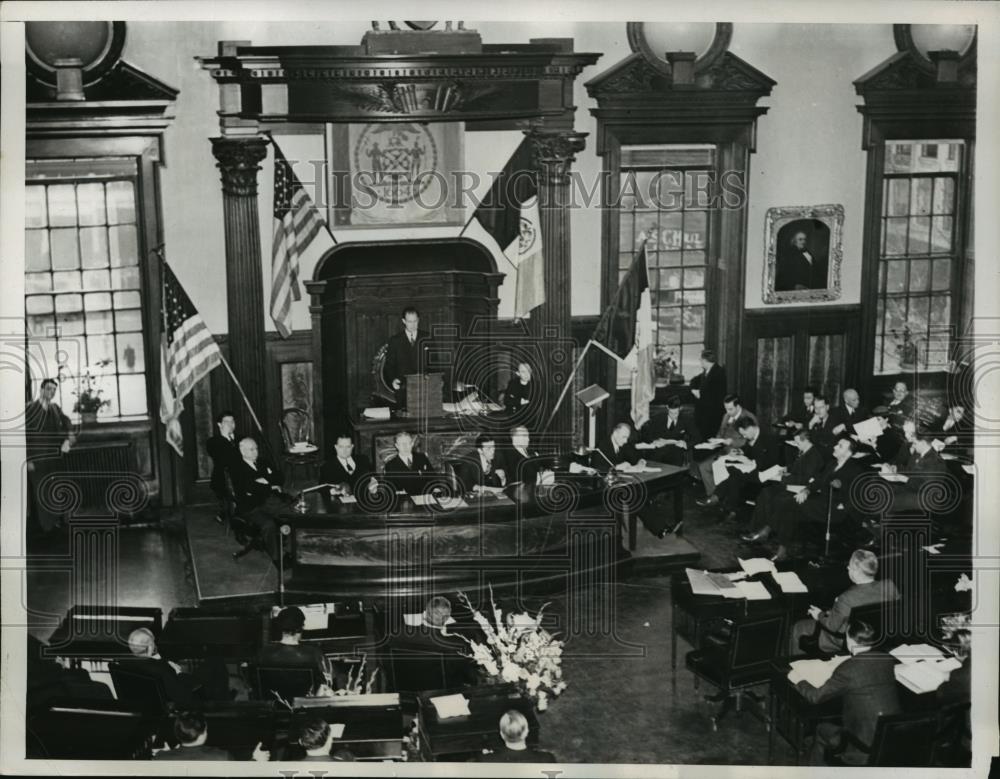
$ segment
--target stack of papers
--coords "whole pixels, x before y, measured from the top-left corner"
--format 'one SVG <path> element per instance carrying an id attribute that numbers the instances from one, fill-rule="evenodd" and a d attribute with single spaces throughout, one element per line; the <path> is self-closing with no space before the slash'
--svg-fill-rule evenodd
<path id="1" fill-rule="evenodd" d="M 363 410 L 363 416 L 368 419 L 385 421 L 390 419 L 391 415 L 390 407 L 368 407 Z"/>
<path id="2" fill-rule="evenodd" d="M 723 445 L 721 442 L 714 442 L 710 440 L 710 441 L 703 442 L 695 445 L 694 449 L 709 450 L 717 448 Z"/>
<path id="3" fill-rule="evenodd" d="M 783 593 L 808 593 L 808 588 L 794 571 L 780 572 L 774 571 L 772 575 L 776 582 L 777 582 Z"/>
<path id="4" fill-rule="evenodd" d="M 765 558 L 753 558 L 745 560 L 741 558 L 737 558 L 742 569 L 746 572 L 749 577 L 761 573 L 774 573 L 776 569 L 773 561 Z"/>
<path id="5" fill-rule="evenodd" d="M 330 726 L 333 738 L 339 739 L 342 738 L 346 725 L 342 723 L 330 723 Z"/>
<path id="6" fill-rule="evenodd" d="M 692 589 L 692 593 L 696 595 L 711 595 L 727 597 L 741 597 L 736 592 L 736 586 L 725 574 L 710 573 L 687 568 L 686 574 Z"/>
<path id="7" fill-rule="evenodd" d="M 742 580 L 735 583 L 738 592 L 748 600 L 767 600 L 771 599 L 771 595 L 763 584 L 758 581 L 752 581 Z"/>
<path id="8" fill-rule="evenodd" d="M 857 438 L 863 441 L 875 441 L 883 432 L 880 424 L 877 418 L 873 417 L 872 418 L 854 423 L 854 431 Z"/>
<path id="9" fill-rule="evenodd" d="M 759 473 L 760 482 L 773 481 L 780 481 L 783 473 L 783 468 L 779 465 L 775 465 Z"/>
<path id="10" fill-rule="evenodd" d="M 934 691 L 949 678 L 951 671 L 961 667 L 961 663 L 954 657 L 939 661 L 928 661 L 898 664 L 894 669 L 894 675 L 899 683 L 916 693 L 921 694 Z"/>
<path id="11" fill-rule="evenodd" d="M 883 473 L 879 475 L 885 480 L 894 483 L 904 483 L 908 482 L 908 478 L 906 475 L 897 473 Z"/>
<path id="12" fill-rule="evenodd" d="M 435 708 L 439 719 L 444 719 L 462 716 L 467 716 L 471 714 L 468 704 L 468 700 L 462 694 L 454 694 L 437 697 L 430 699 Z"/>
<path id="13" fill-rule="evenodd" d="M 929 660 L 938 660 L 944 658 L 944 653 L 939 649 L 926 643 L 922 644 L 903 644 L 888 652 L 899 661 L 905 664 Z"/>
<path id="14" fill-rule="evenodd" d="M 796 494 L 807 488 L 807 485 L 797 485 L 789 484 L 785 486 L 787 491 L 791 493 Z"/>
<path id="15" fill-rule="evenodd" d="M 828 660 L 814 659 L 797 660 L 790 663 L 791 667 L 787 677 L 792 684 L 796 684 L 801 681 L 805 681 L 817 688 L 822 687 L 832 676 L 837 667 L 850 658 L 850 655 L 838 655 Z"/>

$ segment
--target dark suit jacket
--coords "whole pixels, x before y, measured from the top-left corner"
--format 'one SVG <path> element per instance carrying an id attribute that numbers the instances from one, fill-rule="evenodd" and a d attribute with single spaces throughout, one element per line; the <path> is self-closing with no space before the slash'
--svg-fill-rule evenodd
<path id="1" fill-rule="evenodd" d="M 374 472 L 371 461 L 365 456 L 355 453 L 351 457 L 355 466 L 353 474 L 349 474 L 335 454 L 323 463 L 320 475 L 321 482 L 338 485 L 347 484 L 353 493 L 359 492 L 358 487 L 362 480 L 366 482 Z M 362 487 L 367 486 L 362 483 Z"/>
<path id="2" fill-rule="evenodd" d="M 854 656 L 840 664 L 825 685 L 817 689 L 806 682 L 800 682 L 798 688 L 807 701 L 813 704 L 840 698 L 843 702 L 843 727 L 866 745 L 871 744 L 879 716 L 899 713 L 898 686 L 894 676 L 895 659 L 890 655 L 872 650 Z"/>
<path id="3" fill-rule="evenodd" d="M 905 469 L 899 469 L 908 477 L 908 481 L 900 486 L 908 492 L 918 492 L 928 482 L 943 478 L 947 472 L 947 465 L 938 452 L 931 447 L 922 457 L 913 451 L 906 464 Z"/>
<path id="4" fill-rule="evenodd" d="M 796 406 L 791 412 L 782 417 L 782 422 L 795 422 L 804 425 L 808 424 L 813 415 L 812 407 L 800 406 Z"/>
<path id="5" fill-rule="evenodd" d="M 217 432 L 206 441 L 206 449 L 213 463 L 213 468 L 210 481 L 210 487 L 217 496 L 224 497 L 227 491 L 225 475 L 235 462 L 241 459 L 238 444 L 238 438 L 234 436 L 232 440 L 226 438 Z"/>
<path id="6" fill-rule="evenodd" d="M 193 689 L 188 677 L 181 678 L 174 669 L 166 660 L 146 657 L 132 657 L 119 659 L 118 664 L 123 672 L 148 678 L 159 679 L 169 701 L 182 706 L 192 704 L 194 700 Z"/>
<path id="7" fill-rule="evenodd" d="M 783 480 L 784 484 L 803 485 L 820 475 L 826 463 L 826 458 L 821 449 L 814 445 L 804 453 L 800 452 L 788 467 L 786 476 Z"/>
<path id="8" fill-rule="evenodd" d="M 640 440 L 645 443 L 651 443 L 658 439 L 664 439 L 670 441 L 683 441 L 687 443 L 689 448 L 697 438 L 693 433 L 680 415 L 671 426 L 669 416 L 666 412 L 651 418 L 639 431 Z M 654 450 L 649 450 L 650 459 L 675 465 L 683 465 L 687 460 L 687 450 L 668 444 Z"/>
<path id="9" fill-rule="evenodd" d="M 862 584 L 853 584 L 836 598 L 830 608 L 820 613 L 818 621 L 824 633 L 839 634 L 845 632 L 852 609 L 879 603 L 887 603 L 897 600 L 900 596 L 897 588 L 892 580 L 884 579 Z M 828 640 L 824 644 L 824 638 L 833 640 L 833 636 L 826 636 L 821 633 L 820 648 L 827 652 L 837 651 L 843 644 L 839 637 L 832 641 Z"/>
<path id="10" fill-rule="evenodd" d="M 828 284 L 828 259 L 818 256 L 814 251 L 808 251 L 812 261 L 808 260 L 803 251 L 795 247 L 788 247 L 776 261 L 775 291 L 791 291 L 801 287 L 807 289 L 825 289 Z"/>
<path id="11" fill-rule="evenodd" d="M 626 462 L 636 464 L 641 457 L 631 441 L 625 443 L 616 453 L 610 437 L 598 446 L 598 451 L 604 454 L 604 458 L 596 452 L 592 452 L 590 466 L 601 472 L 608 472 L 611 468 L 609 462 L 616 465 Z"/>
<path id="12" fill-rule="evenodd" d="M 384 470 L 385 476 L 395 490 L 403 490 L 412 495 L 421 494 L 429 476 L 433 471 L 430 461 L 424 453 L 413 450 L 411 464 L 408 468 L 397 455 L 386 461 Z"/>
<path id="13" fill-rule="evenodd" d="M 237 513 L 246 513 L 264 504 L 269 497 L 276 494 L 271 486 L 281 486 L 282 482 L 281 474 L 261 459 L 257 459 L 256 468 L 251 467 L 240 457 L 231 467 L 231 474 Z M 256 481 L 260 477 L 265 478 L 269 484 L 263 484 Z"/>
<path id="14" fill-rule="evenodd" d="M 725 369 L 716 363 L 711 368 L 707 374 L 703 373 L 691 379 L 691 389 L 700 389 L 700 396 L 695 401 L 695 424 L 703 440 L 715 435 L 719 418 L 724 412 L 723 400 L 727 393 L 727 381 Z"/>
<path id="15" fill-rule="evenodd" d="M 833 426 L 835 427 L 841 424 L 845 425 L 845 433 L 850 434 L 854 432 L 853 424 L 869 419 L 872 416 L 870 411 L 864 407 L 860 406 L 851 413 L 846 405 L 840 405 L 831 409 L 830 416 L 833 420 Z"/>
<path id="16" fill-rule="evenodd" d="M 529 747 L 523 750 L 511 750 L 505 746 L 497 751 L 487 754 L 483 754 L 477 758 L 478 762 L 503 763 L 553 763 L 557 762 L 555 757 L 551 752 Z"/>
<path id="17" fill-rule="evenodd" d="M 317 685 L 323 681 L 323 674 L 326 669 L 326 661 L 323 653 L 319 646 L 312 644 L 289 645 L 278 642 L 269 642 L 260 649 L 257 659 L 257 665 L 261 667 L 274 668 L 311 668 L 315 672 Z"/>
<path id="18" fill-rule="evenodd" d="M 502 466 L 505 471 L 508 484 L 519 481 L 534 484 L 540 465 L 528 458 L 537 458 L 540 454 L 530 446 L 526 451 L 529 457 L 525 457 L 510 444 L 496 456 L 502 460 Z"/>
<path id="19" fill-rule="evenodd" d="M 836 442 L 837 437 L 833 432 L 833 428 L 837 425 L 831 413 L 829 413 L 824 421 L 808 427 L 812 432 L 812 440 L 814 444 L 821 447 L 828 455 L 832 453 L 833 446 Z"/>
<path id="20" fill-rule="evenodd" d="M 503 487 L 497 469 L 504 469 L 504 463 L 497 456 L 490 464 L 489 470 L 484 471 L 478 451 L 476 450 L 457 465 L 456 476 L 464 491 L 472 491 L 476 485 L 487 487 Z M 505 474 L 509 480 L 509 474 Z"/>
<path id="21" fill-rule="evenodd" d="M 429 332 L 418 330 L 415 344 L 411 345 L 404 331 L 401 330 L 390 337 L 383 372 L 386 382 L 391 386 L 394 379 L 399 379 L 405 388 L 405 376 L 414 374 L 423 373 L 427 370 L 424 353 L 429 344 Z"/>
<path id="22" fill-rule="evenodd" d="M 852 482 L 862 473 L 861 468 L 854 459 L 848 459 L 838 470 L 836 459 L 831 459 L 825 466 L 822 471 L 807 487 L 810 495 L 826 495 L 829 491 L 831 482 L 836 479 L 841 482 L 840 493 L 846 504 Z"/>
<path id="23" fill-rule="evenodd" d="M 756 463 L 756 472 L 767 470 L 780 462 L 780 446 L 784 446 L 776 438 L 761 431 L 753 444 L 746 440 L 742 448 L 745 455 Z M 750 474 L 756 478 L 756 473 Z"/>
<path id="24" fill-rule="evenodd" d="M 199 746 L 182 746 L 166 751 L 162 751 L 153 756 L 152 760 L 187 761 L 228 761 L 233 759 L 227 750 L 203 744 Z"/>
<path id="25" fill-rule="evenodd" d="M 444 635 L 437 629 L 422 624 L 414 627 L 406 626 L 390 638 L 390 647 L 401 649 L 408 653 L 412 652 L 441 657 L 446 668 L 449 686 L 456 684 L 475 684 L 477 680 L 476 664 L 465 656 L 469 651 L 468 644 L 455 634 Z M 474 640 L 483 641 L 481 637 Z"/>
<path id="26" fill-rule="evenodd" d="M 915 401 L 912 394 L 907 394 L 900 403 L 890 402 L 888 406 L 888 416 L 890 423 L 900 428 L 906 420 L 914 418 L 915 410 Z"/>
<path id="27" fill-rule="evenodd" d="M 514 375 L 509 381 L 504 393 L 504 405 L 506 410 L 511 413 L 515 413 L 520 409 L 531 404 L 531 394 L 540 392 L 536 386 L 534 376 L 527 385 L 522 385 L 518 376 Z M 527 403 L 522 403 L 522 400 L 527 401 Z"/>

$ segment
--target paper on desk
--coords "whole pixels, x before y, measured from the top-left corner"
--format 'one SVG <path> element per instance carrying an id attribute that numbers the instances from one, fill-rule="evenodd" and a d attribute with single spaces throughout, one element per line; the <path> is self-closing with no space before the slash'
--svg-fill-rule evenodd
<path id="1" fill-rule="evenodd" d="M 318 604 L 300 607 L 305 616 L 304 631 L 326 630 L 329 623 L 329 614 L 326 604 Z"/>
<path id="2" fill-rule="evenodd" d="M 417 627 L 423 624 L 423 612 L 418 612 L 416 613 L 404 613 L 403 617 L 405 625 L 412 627 Z M 453 617 L 447 617 L 445 624 L 447 625 L 456 623 Z"/>
<path id="3" fill-rule="evenodd" d="M 950 453 L 943 452 L 939 454 L 941 459 L 947 461 L 953 461 L 958 459 L 957 455 Z"/>
<path id="4" fill-rule="evenodd" d="M 783 593 L 808 593 L 808 588 L 794 571 L 779 572 L 775 571 L 772 575 L 776 582 L 777 582 Z"/>
<path id="5" fill-rule="evenodd" d="M 759 473 L 759 478 L 761 482 L 772 481 L 779 481 L 782 477 L 782 466 L 778 465 L 775 465 Z"/>
<path id="6" fill-rule="evenodd" d="M 975 470 L 974 465 L 970 464 L 963 464 L 962 467 L 963 471 L 970 476 L 975 474 Z"/>
<path id="7" fill-rule="evenodd" d="M 439 719 L 444 719 L 462 716 L 467 716 L 471 714 L 468 705 L 468 700 L 461 694 L 451 694 L 430 699 L 435 708 Z"/>
<path id="8" fill-rule="evenodd" d="M 709 450 L 717 448 L 723 445 L 721 442 L 714 442 L 710 440 L 695 445 L 694 449 Z"/>
<path id="9" fill-rule="evenodd" d="M 753 558 L 747 559 L 737 558 L 742 569 L 750 576 L 764 572 L 775 572 L 776 569 L 773 561 L 763 558 Z"/>
<path id="10" fill-rule="evenodd" d="M 712 471 L 715 484 L 718 485 L 727 480 L 729 476 L 725 461 L 723 458 L 718 458 L 712 462 Z"/>
<path id="11" fill-rule="evenodd" d="M 460 497 L 437 497 L 436 499 L 438 504 L 442 509 L 448 510 L 468 508 L 468 503 Z"/>
<path id="12" fill-rule="evenodd" d="M 363 410 L 363 416 L 369 419 L 385 421 L 391 419 L 391 412 L 390 407 L 368 407 Z"/>
<path id="13" fill-rule="evenodd" d="M 832 676 L 837 667 L 850 658 L 850 655 L 839 655 L 827 660 L 815 659 L 796 660 L 790 663 L 791 669 L 788 674 L 788 679 L 792 684 L 796 684 L 800 681 L 805 681 L 817 688 L 822 687 Z"/>
<path id="14" fill-rule="evenodd" d="M 930 645 L 924 643 L 922 644 L 903 644 L 893 649 L 888 653 L 903 663 L 914 663 L 930 659 L 934 660 L 944 658 L 943 652 L 939 649 Z"/>
<path id="15" fill-rule="evenodd" d="M 739 571 L 731 572 L 725 574 L 726 578 L 733 582 L 745 579 L 747 575 L 746 571 Z"/>
<path id="16" fill-rule="evenodd" d="M 341 739 L 345 730 L 345 724 L 341 723 L 330 723 L 330 726 L 333 738 Z"/>
<path id="17" fill-rule="evenodd" d="M 741 472 L 745 474 L 751 473 L 756 467 L 754 461 L 745 462 L 741 460 L 730 461 L 726 464 L 734 467 Z"/>
<path id="18" fill-rule="evenodd" d="M 758 581 L 751 581 L 743 580 L 735 583 L 736 589 L 748 600 L 767 600 L 771 599 L 771 595 L 763 584 Z"/>
<path id="19" fill-rule="evenodd" d="M 342 504 L 352 504 L 357 503 L 356 497 L 352 495 L 340 495 L 339 498 Z"/>
<path id="20" fill-rule="evenodd" d="M 687 578 L 692 589 L 692 594 L 697 595 L 720 595 L 719 587 L 709 578 L 707 572 L 694 569 L 685 568 Z"/>
<path id="21" fill-rule="evenodd" d="M 885 480 L 894 483 L 907 483 L 909 479 L 906 475 L 897 473 L 883 473 L 879 475 Z"/>
<path id="22" fill-rule="evenodd" d="M 413 503 L 417 506 L 425 506 L 432 503 L 436 503 L 436 498 L 434 495 L 421 494 L 412 496 Z"/>
<path id="23" fill-rule="evenodd" d="M 807 485 L 800 485 L 788 484 L 785 485 L 786 491 L 791 493 L 796 494 L 807 488 Z"/>
<path id="24" fill-rule="evenodd" d="M 853 424 L 855 435 L 861 440 L 876 440 L 882 433 L 882 428 L 877 418 L 873 417 Z"/>

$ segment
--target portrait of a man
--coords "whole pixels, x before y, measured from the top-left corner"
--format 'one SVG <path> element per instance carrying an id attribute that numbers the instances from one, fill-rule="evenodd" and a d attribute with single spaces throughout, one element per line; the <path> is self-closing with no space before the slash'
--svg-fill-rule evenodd
<path id="1" fill-rule="evenodd" d="M 765 303 L 802 303 L 814 301 L 839 299 L 841 290 L 840 268 L 842 260 L 842 240 L 844 217 L 843 205 L 776 207 L 768 210 L 765 221 L 765 245 L 766 257 L 763 278 L 763 299 Z"/>
<path id="2" fill-rule="evenodd" d="M 777 240 L 776 264 L 774 289 L 779 292 L 827 289 L 829 281 L 829 253 L 830 233 L 829 226 L 818 220 L 803 219 L 790 222 L 779 230 Z"/>

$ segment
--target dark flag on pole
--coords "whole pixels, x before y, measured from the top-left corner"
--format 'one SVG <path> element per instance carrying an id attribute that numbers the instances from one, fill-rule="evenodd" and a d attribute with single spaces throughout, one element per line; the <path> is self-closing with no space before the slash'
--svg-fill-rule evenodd
<path id="1" fill-rule="evenodd" d="M 641 246 L 612 300 L 600 319 L 591 340 L 613 356 L 623 361 L 636 345 L 637 325 L 638 314 L 642 303 L 642 293 L 649 290 L 649 286 L 646 266 L 645 239 Z"/>

